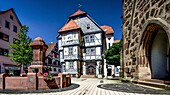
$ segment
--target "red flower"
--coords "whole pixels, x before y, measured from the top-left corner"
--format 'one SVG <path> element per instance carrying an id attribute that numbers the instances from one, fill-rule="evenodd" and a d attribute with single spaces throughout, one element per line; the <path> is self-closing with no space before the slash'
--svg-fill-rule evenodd
<path id="1" fill-rule="evenodd" d="M 48 76 L 48 73 L 47 72 L 43 74 L 44 77 Z"/>

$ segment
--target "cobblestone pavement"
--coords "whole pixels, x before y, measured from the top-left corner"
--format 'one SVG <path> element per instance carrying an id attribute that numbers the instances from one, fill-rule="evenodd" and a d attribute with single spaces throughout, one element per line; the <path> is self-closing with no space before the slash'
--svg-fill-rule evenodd
<path id="1" fill-rule="evenodd" d="M 77 84 L 80 86 L 76 88 L 71 90 L 63 91 L 56 91 L 58 92 L 53 91 L 48 93 L 27 93 L 30 95 L 147 95 L 145 94 L 150 95 L 170 95 L 170 91 L 162 90 L 157 90 L 150 88 L 143 87 L 136 85 L 128 83 L 121 83 L 120 81 L 116 80 L 97 79 L 96 78 L 94 79 L 89 78 L 87 79 L 81 79 L 73 78 L 72 81 L 72 83 Z M 0 92 L 0 95 L 10 95 L 8 94 L 1 94 Z M 9 94 L 12 95 L 16 95 L 14 94 Z M 27 94 L 23 94 L 21 95 L 25 95 Z"/>

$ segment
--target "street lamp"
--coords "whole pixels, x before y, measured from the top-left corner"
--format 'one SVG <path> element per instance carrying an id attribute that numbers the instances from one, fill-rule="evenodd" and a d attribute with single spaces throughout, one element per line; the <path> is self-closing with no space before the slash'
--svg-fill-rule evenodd
<path id="1" fill-rule="evenodd" d="M 101 74 L 101 70 L 102 66 L 100 62 L 99 64 L 99 74 Z"/>

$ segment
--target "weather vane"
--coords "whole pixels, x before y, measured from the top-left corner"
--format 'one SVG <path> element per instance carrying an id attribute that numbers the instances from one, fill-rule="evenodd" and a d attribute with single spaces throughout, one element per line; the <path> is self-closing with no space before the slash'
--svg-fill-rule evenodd
<path id="1" fill-rule="evenodd" d="M 78 9 L 79 9 L 83 6 L 81 4 L 78 4 Z"/>

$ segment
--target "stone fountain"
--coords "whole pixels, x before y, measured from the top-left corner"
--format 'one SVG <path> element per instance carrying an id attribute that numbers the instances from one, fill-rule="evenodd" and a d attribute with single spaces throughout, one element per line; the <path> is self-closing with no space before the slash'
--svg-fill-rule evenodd
<path id="1" fill-rule="evenodd" d="M 43 73 L 43 69 L 46 67 L 44 65 L 45 61 L 45 57 L 46 51 L 48 47 L 45 43 L 43 39 L 41 37 L 37 37 L 37 39 L 36 37 L 32 43 L 30 43 L 31 48 L 32 46 L 33 52 L 33 63 L 32 61 L 31 66 L 28 67 L 28 73 L 37 73 L 38 76 L 41 76 Z"/>

